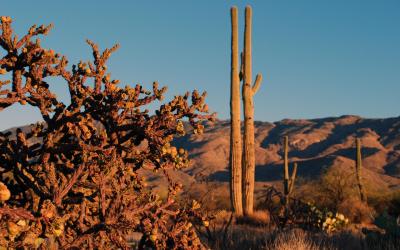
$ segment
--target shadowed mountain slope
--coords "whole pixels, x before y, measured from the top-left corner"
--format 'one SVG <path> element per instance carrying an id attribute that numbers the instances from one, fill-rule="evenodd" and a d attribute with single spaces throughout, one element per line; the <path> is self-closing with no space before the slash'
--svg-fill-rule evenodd
<path id="1" fill-rule="evenodd" d="M 377 184 L 400 188 L 400 117 L 381 119 L 366 119 L 356 116 L 341 116 L 343 117 L 306 120 L 294 120 L 286 119 L 275 123 L 261 122 L 255 122 L 256 168 L 256 181 L 263 182 L 273 182 L 281 179 L 282 173 L 282 140 L 285 135 L 289 135 L 290 145 L 289 158 L 290 162 L 297 161 L 299 165 L 299 176 L 313 179 L 323 172 L 326 168 L 335 167 L 354 169 L 355 149 L 355 137 L 361 138 L 362 143 L 363 165 L 365 169 L 365 178 Z M 193 163 L 185 172 L 193 177 L 206 176 L 213 180 L 227 182 L 229 178 L 228 166 L 229 162 L 229 136 L 230 130 L 229 121 L 218 121 L 212 127 L 208 127 L 203 135 L 193 135 L 189 134 L 176 140 L 175 145 L 188 149 Z"/>

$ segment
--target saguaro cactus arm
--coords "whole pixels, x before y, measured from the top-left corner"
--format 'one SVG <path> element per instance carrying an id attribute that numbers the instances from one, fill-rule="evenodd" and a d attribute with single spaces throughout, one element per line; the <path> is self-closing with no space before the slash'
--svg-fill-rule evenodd
<path id="1" fill-rule="evenodd" d="M 289 194 L 291 194 L 293 190 L 296 176 L 297 172 L 297 168 L 298 166 L 296 162 L 293 165 L 293 170 L 289 183 Z"/>
<path id="2" fill-rule="evenodd" d="M 257 92 L 261 84 L 262 80 L 262 74 L 260 73 L 256 75 L 256 78 L 254 84 L 252 88 L 253 95 Z"/>

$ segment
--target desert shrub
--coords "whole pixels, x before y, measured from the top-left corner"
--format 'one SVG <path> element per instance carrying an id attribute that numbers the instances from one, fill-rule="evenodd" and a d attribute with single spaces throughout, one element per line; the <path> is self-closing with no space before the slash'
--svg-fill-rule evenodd
<path id="1" fill-rule="evenodd" d="M 324 207 L 332 211 L 337 211 L 340 205 L 347 200 L 352 199 L 352 200 L 357 199 L 359 195 L 354 174 L 349 170 L 338 167 L 327 169 L 323 175 L 319 179 L 306 182 L 302 183 L 298 190 L 301 195 L 302 196 L 298 195 L 301 200 L 315 204 L 319 207 Z M 369 187 L 368 183 L 366 181 L 364 186 Z M 368 192 L 368 201 L 370 198 L 371 194 Z M 368 188 L 368 191 L 372 190 Z"/>
<path id="2" fill-rule="evenodd" d="M 268 215 L 268 221 L 269 227 L 279 227 L 281 228 L 286 226 L 287 224 L 295 222 L 298 209 L 295 203 L 300 200 L 292 198 L 289 203 L 289 207 L 288 213 L 285 213 L 285 209 L 284 202 L 285 196 L 273 186 L 265 186 L 265 188 L 260 190 L 258 194 L 258 200 L 256 208 L 261 211 L 265 211 Z"/>
<path id="3" fill-rule="evenodd" d="M 393 191 L 379 192 L 370 192 L 369 196 L 368 197 L 368 201 L 369 205 L 373 207 L 376 211 L 379 214 L 384 212 L 385 211 L 394 216 L 396 216 L 400 215 L 400 191 L 398 190 L 391 190 Z"/>
<path id="4" fill-rule="evenodd" d="M 373 222 L 373 218 L 375 213 L 375 211 L 364 202 L 363 202 L 359 199 L 355 198 L 351 198 L 345 200 L 339 204 L 338 209 L 339 212 L 344 214 L 352 223 L 364 223 L 368 224 Z"/>
<path id="5" fill-rule="evenodd" d="M 115 248 L 128 249 L 128 236 L 133 232 L 141 232 L 140 247 L 161 248 L 202 248 L 192 224 L 195 220 L 204 221 L 196 203 L 182 207 L 176 204 L 175 197 L 181 186 L 168 176 L 166 169 L 181 169 L 188 164 L 187 150 L 175 148 L 170 144 L 174 137 L 184 134 L 183 120 L 187 119 L 197 134 L 203 131 L 202 120 L 212 120 L 213 116 L 207 114 L 207 107 L 204 103 L 205 95 L 194 91 L 191 95 L 177 96 L 171 101 L 164 104 L 152 114 L 144 108 L 150 103 L 162 99 L 166 88 L 159 88 L 157 83 L 153 84 L 152 92 L 141 86 L 119 88 L 117 80 L 112 80 L 107 70 L 106 61 L 119 46 L 101 52 L 93 42 L 88 41 L 93 53 L 94 62 L 80 62 L 69 71 L 67 59 L 50 49 L 41 48 L 40 39 L 31 40 L 35 37 L 49 33 L 50 26 L 31 27 L 26 35 L 19 39 L 13 32 L 10 17 L 1 17 L 1 28 L 0 45 L 3 49 L 0 60 L 0 111 L 18 103 L 31 105 L 40 111 L 44 121 L 33 125 L 25 132 L 18 129 L 15 137 L 10 133 L 0 133 L 0 197 L 0 245 L 9 248 L 30 248 L 43 247 L 107 249 Z M 143 168 L 163 174 L 168 180 L 168 194 L 162 200 L 146 186 L 146 180 L 138 173 Z M 56 78 L 65 80 L 70 97 L 69 104 L 64 103 L 49 89 L 49 82 Z"/>
<path id="6" fill-rule="evenodd" d="M 355 187 L 355 179 L 353 174 L 340 168 L 331 168 L 321 177 L 320 184 L 320 192 L 319 201 L 318 205 L 329 208 L 331 210 L 337 210 L 339 204 L 349 197 L 358 196 L 357 191 Z"/>

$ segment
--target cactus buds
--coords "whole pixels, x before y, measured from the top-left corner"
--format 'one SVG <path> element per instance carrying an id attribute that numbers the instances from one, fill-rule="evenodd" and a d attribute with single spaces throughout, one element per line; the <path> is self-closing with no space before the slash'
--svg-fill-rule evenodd
<path id="1" fill-rule="evenodd" d="M 19 220 L 17 223 L 17 225 L 22 226 L 20 227 L 25 227 L 27 224 L 25 220 Z"/>
<path id="2" fill-rule="evenodd" d="M 176 147 L 171 147 L 170 150 L 170 155 L 173 157 L 177 156 L 178 153 Z"/>
<path id="3" fill-rule="evenodd" d="M 54 217 L 56 213 L 56 208 L 54 204 L 49 200 L 45 200 L 42 205 L 42 207 L 40 211 L 43 217 L 50 219 Z"/>
<path id="4" fill-rule="evenodd" d="M 64 231 L 64 224 L 62 222 L 58 221 L 57 221 L 53 223 L 53 234 L 57 237 L 61 236 L 61 235 Z"/>
<path id="5" fill-rule="evenodd" d="M 152 242 L 155 242 L 157 239 L 157 235 L 153 234 L 151 234 L 150 237 L 149 237 Z"/>
<path id="6" fill-rule="evenodd" d="M 7 225 L 8 232 L 11 237 L 12 238 L 13 238 L 19 235 L 21 231 L 20 225 L 19 227 L 16 223 L 12 222 L 8 222 Z"/>
<path id="7" fill-rule="evenodd" d="M 4 23 L 11 22 L 12 21 L 11 17 L 7 16 L 1 16 L 1 21 Z"/>
<path id="8" fill-rule="evenodd" d="M 10 199 L 11 193 L 9 189 L 8 189 L 6 185 L 1 182 L 0 183 L 0 202 L 6 201 Z"/>
<path id="9" fill-rule="evenodd" d="M 204 126 L 201 124 L 197 124 L 196 128 L 194 129 L 194 133 L 200 135 L 204 132 Z"/>
<path id="10" fill-rule="evenodd" d="M 191 206 L 193 210 L 196 210 L 200 208 L 201 206 L 196 200 L 192 200 L 192 206 Z"/>
<path id="11" fill-rule="evenodd" d="M 177 133 L 183 135 L 185 132 L 184 126 L 182 121 L 179 121 L 176 128 Z"/>

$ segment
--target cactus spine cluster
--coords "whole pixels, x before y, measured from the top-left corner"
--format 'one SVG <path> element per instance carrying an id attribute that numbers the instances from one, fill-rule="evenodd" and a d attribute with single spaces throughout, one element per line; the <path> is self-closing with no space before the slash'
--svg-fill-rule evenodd
<path id="1" fill-rule="evenodd" d="M 257 74 L 254 84 L 252 84 L 252 71 L 251 36 L 251 27 L 252 11 L 250 5 L 245 8 L 244 50 L 242 58 L 242 63 L 240 73 L 238 66 L 237 8 L 232 6 L 231 13 L 232 31 L 231 58 L 232 62 L 231 67 L 231 153 L 230 157 L 231 171 L 231 192 L 232 204 L 236 215 L 240 215 L 244 212 L 245 216 L 253 213 L 254 199 L 255 152 L 254 149 L 254 108 L 253 97 L 259 88 L 261 83 L 262 78 L 261 74 Z M 240 139 L 240 75 L 243 81 L 242 90 L 242 95 L 244 107 L 244 131 L 243 156 L 242 155 Z M 242 179 L 239 178 L 242 174 Z M 242 156 L 242 161 L 240 162 Z"/>
<path id="2" fill-rule="evenodd" d="M 242 198 L 242 167 L 241 169 L 242 159 L 241 126 L 240 109 L 240 87 L 239 70 L 238 47 L 238 11 L 236 7 L 231 7 L 231 26 L 232 30 L 231 39 L 231 98 L 230 102 L 231 124 L 230 149 L 231 179 L 231 187 L 230 191 L 232 207 L 236 215 L 240 217 L 243 213 Z"/>
<path id="3" fill-rule="evenodd" d="M 357 185 L 359 189 L 360 197 L 360 198 L 362 202 L 366 202 L 366 196 L 364 187 L 362 181 L 361 173 L 362 165 L 361 143 L 361 140 L 358 138 L 356 138 L 356 171 Z"/>
<path id="4" fill-rule="evenodd" d="M 297 172 L 297 163 L 293 163 L 293 171 L 291 177 L 289 174 L 289 164 L 288 157 L 289 145 L 289 141 L 288 136 L 285 136 L 284 139 L 284 182 L 283 180 L 284 188 L 284 202 L 285 210 L 287 213 L 289 202 L 291 192 L 292 193 Z"/>

